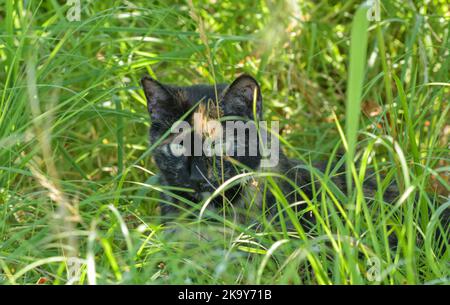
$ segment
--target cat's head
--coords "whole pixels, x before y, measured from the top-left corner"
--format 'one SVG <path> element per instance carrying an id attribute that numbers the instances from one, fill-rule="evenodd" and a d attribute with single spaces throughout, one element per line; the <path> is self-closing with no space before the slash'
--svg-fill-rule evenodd
<path id="1" fill-rule="evenodd" d="M 259 139 L 249 139 L 250 128 L 244 132 L 244 139 L 235 133 L 234 141 L 226 149 L 232 149 L 235 153 L 232 157 L 226 154 L 219 155 L 208 153 L 201 149 L 195 148 L 194 142 L 199 140 L 204 144 L 212 135 L 210 126 L 217 126 L 210 121 L 219 122 L 222 128 L 220 137 L 225 137 L 226 129 L 226 122 L 250 124 L 261 119 L 262 109 L 262 98 L 259 85 L 253 77 L 246 75 L 241 75 L 229 85 L 220 84 L 215 86 L 199 85 L 184 87 L 163 84 L 148 76 L 144 77 L 141 81 L 146 97 L 148 109 L 151 118 L 150 139 L 152 144 L 158 143 L 153 152 L 153 157 L 164 179 L 169 185 L 178 186 L 194 189 L 195 193 L 194 199 L 198 199 L 201 193 L 211 192 L 224 181 L 236 175 L 243 168 L 255 169 L 259 166 L 261 158 L 259 151 L 250 153 L 250 148 L 259 147 Z M 179 125 L 180 120 L 183 116 L 183 122 L 189 123 L 192 129 L 185 132 L 180 146 L 180 134 L 171 133 L 170 129 Z M 217 131 L 213 128 L 214 137 L 218 137 Z M 236 153 L 240 149 L 244 154 Z M 186 149 L 190 150 L 187 154 Z"/>

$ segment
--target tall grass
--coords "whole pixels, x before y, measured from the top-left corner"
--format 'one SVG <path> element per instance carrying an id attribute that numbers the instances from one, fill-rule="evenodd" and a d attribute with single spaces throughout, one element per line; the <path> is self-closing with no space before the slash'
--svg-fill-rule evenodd
<path id="1" fill-rule="evenodd" d="M 444 0 L 406 2 L 382 1 L 381 22 L 369 22 L 364 18 L 367 7 L 354 2 L 318 5 L 315 1 L 262 1 L 251 6 L 245 3 L 165 1 L 161 3 L 142 1 L 82 1 L 81 21 L 69 22 L 66 17 L 68 7 L 61 1 L 0 1 L 0 283 L 92 284 L 97 283 L 163 283 L 360 284 L 449 283 L 448 227 L 441 226 L 438 218 L 449 209 L 449 103 L 449 10 Z M 273 224 L 260 213 L 251 216 L 260 226 L 246 226 L 223 213 L 205 210 L 205 217 L 198 218 L 206 202 L 195 203 L 174 194 L 175 188 L 160 185 L 158 172 L 151 157 L 154 146 L 147 145 L 149 123 L 144 95 L 138 84 L 142 75 L 149 74 L 164 82 L 184 84 L 230 81 L 243 71 L 255 75 L 262 85 L 265 119 L 280 120 L 280 139 L 288 155 L 302 160 L 318 184 L 311 199 L 297 186 L 298 202 L 287 202 L 277 182 L 288 178 L 271 172 L 248 173 L 225 182 L 223 188 L 251 176 L 265 182 L 264 192 L 272 192 L 277 199 L 282 227 Z M 164 202 L 162 192 L 181 201 L 180 217 L 162 226 L 157 205 Z M 353 188 L 339 189 L 330 179 L 346 163 Z M 362 183 L 368 175 L 374 175 L 377 183 L 373 202 L 363 196 Z M 383 192 L 392 181 L 399 185 L 400 197 L 393 203 L 383 202 Z M 311 212 L 317 220 L 310 231 L 300 225 L 299 215 Z M 318 159 L 329 163 L 324 173 L 312 165 Z M 436 230 L 443 232 L 443 244 L 436 239 Z M 396 248 L 388 240 L 397 235 Z"/>

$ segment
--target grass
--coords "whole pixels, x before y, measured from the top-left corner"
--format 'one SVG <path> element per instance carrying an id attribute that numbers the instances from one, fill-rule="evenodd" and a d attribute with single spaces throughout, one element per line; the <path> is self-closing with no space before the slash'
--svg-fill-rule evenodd
<path id="1" fill-rule="evenodd" d="M 445 248 L 435 238 L 439 218 L 449 207 L 449 32 L 449 11 L 445 1 L 382 1 L 380 22 L 368 22 L 364 17 L 366 8 L 355 1 L 318 3 L 314 1 L 282 2 L 260 1 L 252 5 L 225 1 L 163 2 L 82 1 L 81 21 L 68 22 L 66 1 L 0 1 L 0 284 L 180 283 L 211 284 L 409 284 L 424 283 L 449 284 L 448 228 L 442 228 Z M 163 193 L 173 194 L 173 188 L 160 186 L 148 139 L 149 118 L 139 80 L 146 73 L 166 83 L 184 84 L 230 81 L 243 71 L 256 76 L 262 87 L 266 120 L 280 120 L 280 138 L 289 156 L 307 161 L 330 161 L 325 173 L 305 165 L 321 186 L 310 199 L 298 188 L 300 203 L 318 219 L 312 231 L 305 231 L 299 223 L 297 213 L 279 190 L 275 173 L 250 173 L 266 180 L 265 192 L 272 192 L 294 228 L 276 228 L 260 215 L 253 215 L 263 225 L 258 229 L 237 224 L 223 213 L 204 212 L 216 221 L 197 220 L 203 205 L 179 198 L 186 206 L 179 219 L 165 226 L 160 225 L 157 206 Z M 374 170 L 378 184 L 375 204 L 369 204 L 360 190 L 368 169 Z M 353 187 L 342 191 L 329 180 L 335 173 L 334 161 L 347 165 L 347 176 Z M 400 186 L 401 197 L 392 204 L 384 202 L 381 195 L 392 180 Z M 399 236 L 396 249 L 388 245 L 391 234 Z"/>

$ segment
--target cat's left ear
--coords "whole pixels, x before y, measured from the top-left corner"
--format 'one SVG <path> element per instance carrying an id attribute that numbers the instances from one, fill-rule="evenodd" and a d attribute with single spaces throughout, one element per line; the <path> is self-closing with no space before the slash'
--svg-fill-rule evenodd
<path id="1" fill-rule="evenodd" d="M 262 115 L 262 97 L 260 87 L 257 81 L 249 75 L 243 74 L 237 78 L 226 88 L 222 94 L 222 101 L 225 114 L 230 115 L 245 116 L 254 120 L 254 110 L 256 110 L 256 114 L 259 119 Z"/>
<path id="2" fill-rule="evenodd" d="M 165 119 L 169 118 L 173 116 L 177 113 L 177 105 L 176 100 L 171 92 L 170 88 L 162 84 L 149 76 L 144 76 L 141 80 L 141 84 L 144 90 L 145 95 L 147 100 L 147 107 L 152 120 L 161 119 Z"/>

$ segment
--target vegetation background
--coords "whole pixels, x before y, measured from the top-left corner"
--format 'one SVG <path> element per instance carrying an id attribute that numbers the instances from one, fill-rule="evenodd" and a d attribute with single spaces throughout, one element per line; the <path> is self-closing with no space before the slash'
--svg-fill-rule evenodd
<path id="1" fill-rule="evenodd" d="M 381 0 L 379 21 L 367 20 L 366 13 L 370 6 L 359 1 L 174 1 L 125 1 L 0 0 L 0 284 L 184 283 L 207 284 L 360 284 L 449 283 L 448 227 L 443 229 L 443 245 L 434 238 L 439 216 L 449 207 L 449 24 L 450 14 L 448 0 L 410 1 Z M 314 198 L 304 198 L 309 211 L 317 216 L 318 222 L 311 233 L 298 226 L 291 232 L 285 228 L 278 230 L 267 224 L 259 231 L 237 225 L 219 215 L 216 222 L 202 227 L 198 222 L 180 219 L 176 232 L 159 224 L 157 206 L 161 192 L 171 192 L 159 184 L 148 141 L 149 118 L 139 80 L 146 73 L 164 82 L 187 85 L 198 83 L 229 82 L 242 72 L 254 75 L 262 86 L 266 120 L 280 120 L 282 142 L 290 156 L 307 160 L 337 160 L 336 151 L 344 151 L 349 177 L 356 187 L 346 194 L 336 190 L 328 179 L 333 170 L 317 176 L 322 186 Z M 402 195 L 397 203 L 368 206 L 359 189 L 367 167 L 373 167 L 387 176 L 384 180 L 379 176 L 378 199 L 389 181 L 398 181 Z M 389 248 L 388 239 L 394 233 L 398 238 L 397 247 Z M 81 5 L 79 21 L 72 10 L 78 1 Z M 285 208 L 288 204 L 279 195 L 279 201 Z M 185 213 L 198 214 L 194 207 Z"/>

